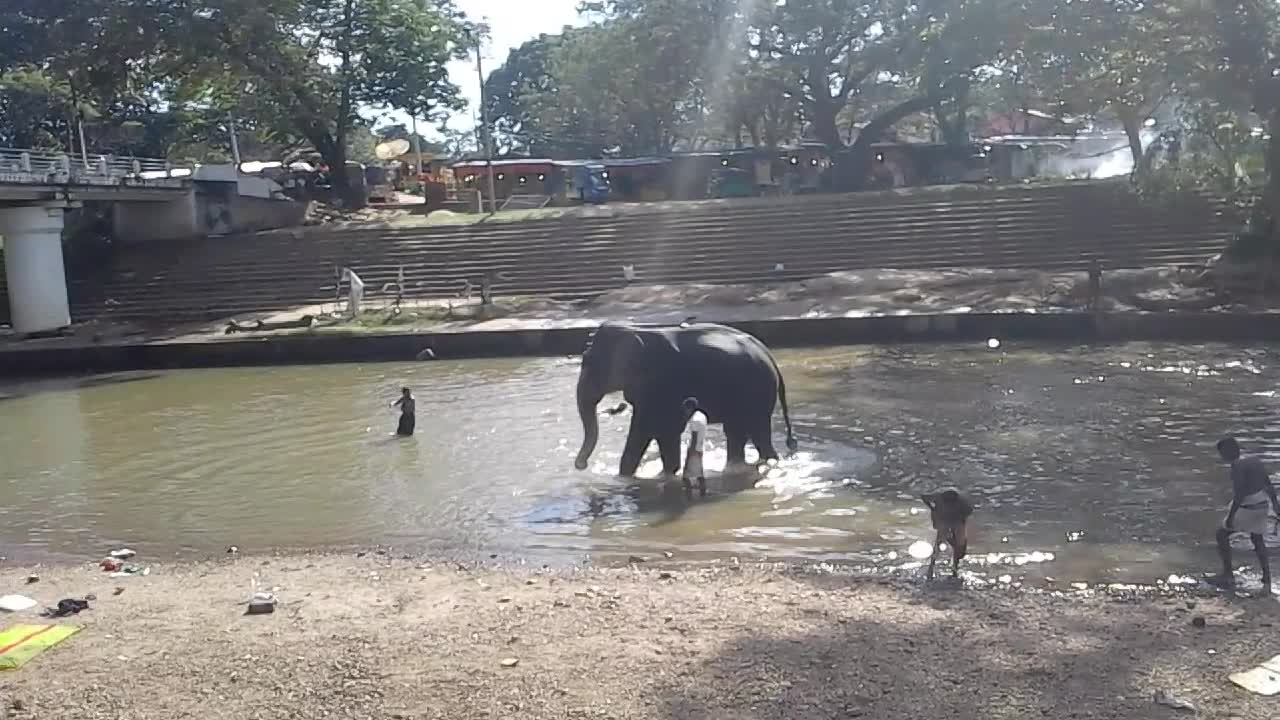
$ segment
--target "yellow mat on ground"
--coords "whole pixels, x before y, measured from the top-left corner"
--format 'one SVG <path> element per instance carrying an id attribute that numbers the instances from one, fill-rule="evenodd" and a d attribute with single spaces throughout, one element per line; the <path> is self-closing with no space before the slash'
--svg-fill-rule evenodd
<path id="1" fill-rule="evenodd" d="M 61 625 L 16 625 L 0 632 L 0 671 L 20 668 L 45 650 L 61 642 L 80 630 L 80 627 Z"/>

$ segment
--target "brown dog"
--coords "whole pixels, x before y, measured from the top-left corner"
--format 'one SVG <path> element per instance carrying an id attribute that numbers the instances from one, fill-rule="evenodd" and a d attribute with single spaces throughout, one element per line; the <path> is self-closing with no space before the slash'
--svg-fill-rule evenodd
<path id="1" fill-rule="evenodd" d="M 973 511 L 973 505 L 955 490 L 946 490 L 941 492 L 922 495 L 921 499 L 930 509 L 931 521 L 936 533 L 934 546 L 928 569 L 927 578 L 933 580 L 936 560 L 942 543 L 946 542 L 952 548 L 952 577 L 958 577 L 958 565 L 967 552 L 967 522 Z"/>

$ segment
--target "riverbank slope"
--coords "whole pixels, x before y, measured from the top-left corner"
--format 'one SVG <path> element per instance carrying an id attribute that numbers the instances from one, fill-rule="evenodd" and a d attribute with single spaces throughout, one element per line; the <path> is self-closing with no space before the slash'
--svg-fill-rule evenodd
<path id="1" fill-rule="evenodd" d="M 16 672 L 0 673 L 0 717 L 26 718 L 437 718 L 794 719 L 850 717 L 883 718 L 1171 718 L 1186 713 L 1152 702 L 1162 689 L 1196 704 L 1203 718 L 1259 718 L 1274 715 L 1274 704 L 1230 685 L 1226 676 L 1280 653 L 1280 606 L 1268 601 L 1178 597 L 1124 600 L 1104 595 L 985 591 L 835 576 L 798 568 L 713 566 L 542 571 L 480 569 L 371 554 L 360 556 L 233 557 L 223 562 L 159 565 L 146 577 L 112 579 L 94 567 L 0 570 L 0 587 L 53 604 L 58 598 L 97 595 L 91 609 L 67 621 L 85 629 Z M 254 576 L 281 598 L 274 615 L 243 616 Z M 39 621 L 26 613 L 4 618 L 5 624 Z"/>

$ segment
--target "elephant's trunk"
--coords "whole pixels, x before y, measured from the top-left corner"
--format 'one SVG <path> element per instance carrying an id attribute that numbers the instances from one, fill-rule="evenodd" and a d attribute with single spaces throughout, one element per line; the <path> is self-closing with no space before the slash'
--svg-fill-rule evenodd
<path id="1" fill-rule="evenodd" d="M 584 433 L 583 442 L 575 461 L 575 466 L 579 471 L 587 468 L 589 460 L 597 445 L 599 434 L 599 423 L 597 413 L 598 404 L 604 395 L 590 386 L 584 375 L 579 381 L 577 393 L 578 409 Z"/>

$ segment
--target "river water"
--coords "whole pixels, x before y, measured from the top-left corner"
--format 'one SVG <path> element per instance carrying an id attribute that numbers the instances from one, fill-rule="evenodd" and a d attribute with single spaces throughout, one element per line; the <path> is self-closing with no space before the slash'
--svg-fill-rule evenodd
<path id="1" fill-rule="evenodd" d="M 628 416 L 602 417 L 602 442 L 588 472 L 571 467 L 581 433 L 571 397 L 579 365 L 572 359 L 348 365 L 127 374 L 0 385 L 0 553 L 16 559 L 95 558 L 111 546 L 128 545 L 153 557 L 217 552 L 233 544 L 245 549 L 392 545 L 399 551 L 551 562 L 649 557 L 831 560 L 881 568 L 912 568 L 911 544 L 932 537 L 919 493 L 953 485 L 972 495 L 977 504 L 968 569 L 992 576 L 1049 576 L 1065 580 L 1146 581 L 1213 568 L 1212 534 L 1230 490 L 1212 445 L 1223 433 L 1237 433 L 1248 450 L 1280 458 L 1276 348 L 1133 344 L 1091 348 L 981 345 L 854 348 L 779 352 L 801 449 L 761 475 L 739 472 L 722 477 L 723 439 L 713 427 L 708 455 L 710 497 L 686 501 L 677 484 L 615 478 Z M 405 440 L 392 437 L 397 415 L 389 407 L 403 384 L 413 387 L 418 399 L 418 436 Z M 655 451 L 640 473 L 652 477 L 661 469 Z M 783 447 L 780 413 L 775 423 L 778 447 Z"/>

